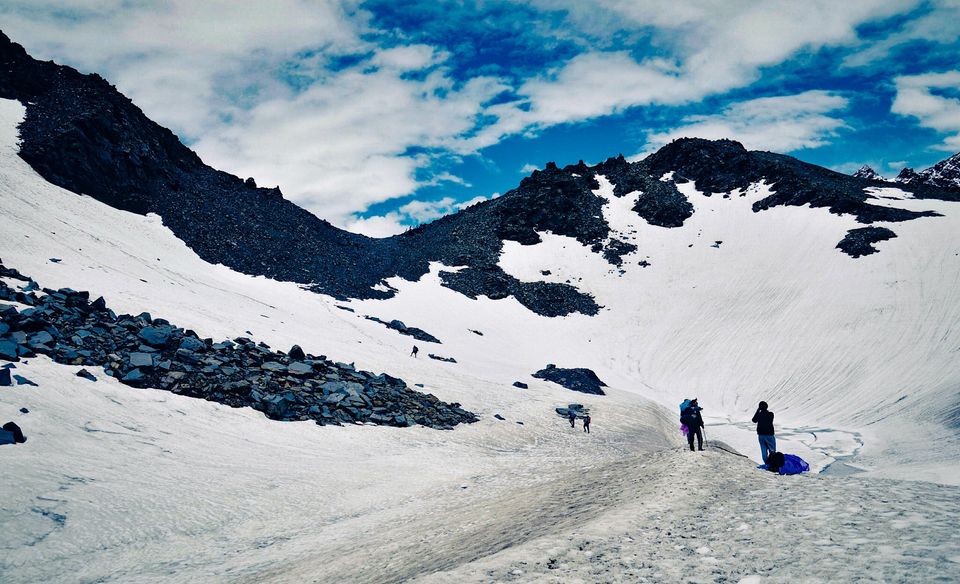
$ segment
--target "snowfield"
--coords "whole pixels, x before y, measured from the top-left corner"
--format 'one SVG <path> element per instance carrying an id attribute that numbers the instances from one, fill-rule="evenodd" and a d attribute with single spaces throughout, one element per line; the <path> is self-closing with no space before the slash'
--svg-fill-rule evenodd
<path id="1" fill-rule="evenodd" d="M 572 239 L 545 233 L 537 246 L 506 242 L 500 266 L 521 280 L 569 281 L 604 307 L 598 316 L 539 317 L 512 300 L 469 299 L 439 285 L 439 263 L 418 282 L 388 281 L 400 294 L 389 300 L 344 302 L 202 261 L 153 216 L 135 216 L 48 184 L 17 156 L 16 127 L 25 109 L 17 102 L 0 100 L 0 259 L 47 287 L 88 290 L 118 312 L 146 312 L 215 339 L 249 336 L 284 351 L 293 344 L 365 370 L 388 373 L 480 415 L 481 422 L 447 431 L 269 421 L 258 412 L 120 384 L 95 369 L 96 383 L 75 376 L 76 369 L 36 357 L 14 371 L 40 385 L 0 388 L 0 422 L 15 420 L 29 442 L 0 449 L 0 582 L 278 582 L 699 581 L 707 582 L 960 581 L 958 439 L 947 415 L 960 401 L 960 205 L 877 191 L 877 203 L 943 214 L 890 226 L 899 237 L 877 244 L 880 253 L 853 260 L 834 248 L 855 220 L 808 207 L 751 211 L 770 185 L 707 198 L 690 183 L 679 185 L 696 209 L 682 229 L 652 227 L 630 211 L 635 195 L 617 199 L 605 177 L 598 192 L 616 237 L 639 246 L 620 271 Z M 749 418 L 761 398 L 775 411 L 781 450 L 804 456 L 819 475 L 780 477 L 754 469 L 759 453 Z M 529 376 L 547 364 L 592 368 L 609 387 L 608 396 L 583 395 Z M 697 396 L 706 410 L 708 451 L 689 453 L 677 430 L 676 403 Z M 420 343 L 420 359 L 408 356 L 414 341 L 362 316 L 401 320 L 440 338 L 443 345 Z M 572 428 L 552 410 L 576 401 L 592 409 L 593 434 Z M 426 359 L 427 352 L 457 358 L 456 364 Z"/>

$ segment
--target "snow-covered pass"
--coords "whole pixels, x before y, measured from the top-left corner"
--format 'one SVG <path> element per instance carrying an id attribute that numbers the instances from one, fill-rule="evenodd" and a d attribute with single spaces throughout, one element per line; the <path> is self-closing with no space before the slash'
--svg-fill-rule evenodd
<path id="1" fill-rule="evenodd" d="M 281 202 L 282 196 L 210 169 L 101 79 L 32 59 L 4 36 L 0 41 L 0 259 L 6 268 L 0 276 L 0 369 L 0 425 L 12 421 L 28 440 L 0 446 L 0 582 L 741 582 L 960 581 L 960 397 L 960 246 L 960 196 L 949 188 L 856 178 L 728 141 L 679 140 L 638 163 L 615 157 L 600 164 L 545 168 L 510 193 L 398 238 L 371 244 Z M 756 470 L 759 454 L 750 414 L 760 399 L 776 405 L 781 468 L 807 468 L 789 454 L 809 463 L 809 472 L 788 476 Z M 708 434 L 704 451 L 690 452 L 677 427 L 677 403 L 697 395 Z M 279 266 L 291 237 L 318 242 L 310 256 Z M 573 402 L 593 419 L 589 434 L 555 414 Z M 102 171 L 124 181 L 84 188 L 68 179 Z M 194 203 L 146 212 L 166 190 Z M 241 199 L 256 228 L 224 210 Z M 123 184 L 122 205 L 95 189 Z M 426 334 L 433 359 L 409 356 Z M 227 184 L 236 198 L 203 199 Z M 297 230 L 274 229 L 273 211 Z M 19 67 L 34 67 L 39 75 L 14 79 Z M 179 153 L 155 167 L 157 150 Z M 327 289 L 316 278 L 334 271 Z"/>

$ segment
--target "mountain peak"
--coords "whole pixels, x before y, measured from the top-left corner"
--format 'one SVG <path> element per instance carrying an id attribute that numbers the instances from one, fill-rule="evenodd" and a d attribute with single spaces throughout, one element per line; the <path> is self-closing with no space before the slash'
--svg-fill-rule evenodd
<path id="1" fill-rule="evenodd" d="M 896 182 L 907 184 L 919 184 L 950 189 L 960 189 L 960 153 L 957 153 L 918 173 L 909 167 L 903 169 L 895 179 Z"/>
<path id="2" fill-rule="evenodd" d="M 876 173 L 874 169 L 868 165 L 862 165 L 857 171 L 853 173 L 852 177 L 859 178 L 868 180 L 872 180 L 883 181 L 887 179 Z"/>

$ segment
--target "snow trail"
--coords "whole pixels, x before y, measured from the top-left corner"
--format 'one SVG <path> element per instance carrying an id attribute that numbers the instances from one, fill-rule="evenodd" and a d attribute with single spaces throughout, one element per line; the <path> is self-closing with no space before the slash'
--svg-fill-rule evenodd
<path id="1" fill-rule="evenodd" d="M 634 479 L 622 482 L 630 487 L 630 497 L 576 526 L 450 570 L 421 577 L 417 583 L 463 582 L 697 582 L 954 582 L 960 579 L 960 543 L 954 530 L 960 519 L 960 488 L 919 482 L 808 475 L 785 477 L 759 470 L 741 457 L 708 448 L 706 452 L 668 451 L 646 455 L 615 465 Z"/>

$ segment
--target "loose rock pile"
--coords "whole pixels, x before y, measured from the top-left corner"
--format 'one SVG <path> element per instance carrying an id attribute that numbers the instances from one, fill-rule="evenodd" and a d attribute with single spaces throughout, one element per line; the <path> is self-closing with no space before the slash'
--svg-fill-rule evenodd
<path id="1" fill-rule="evenodd" d="M 545 368 L 533 374 L 534 378 L 544 379 L 558 384 L 568 389 L 589 394 L 606 395 L 602 388 L 607 386 L 592 370 L 584 368 L 559 368 L 552 364 L 548 364 Z"/>
<path id="2" fill-rule="evenodd" d="M 322 356 L 308 355 L 296 345 L 286 354 L 244 337 L 214 343 L 147 313 L 117 316 L 100 297 L 90 303 L 88 293 L 65 289 L 42 289 L 43 296 L 29 290 L 38 288 L 31 279 L 0 264 L 0 276 L 29 283 L 17 291 L 0 280 L 0 301 L 14 301 L 31 307 L 23 310 L 0 303 L 0 360 L 16 361 L 43 353 L 61 364 L 103 367 L 104 373 L 129 386 L 156 388 L 237 407 L 250 406 L 277 420 L 313 420 L 322 425 L 362 422 L 394 426 L 422 425 L 447 430 L 458 424 L 475 422 L 478 418 L 455 403 L 447 404 L 434 396 L 413 391 L 400 379 L 356 370 L 351 364 L 335 363 Z M 89 372 L 81 371 L 82 376 L 95 381 Z"/>

